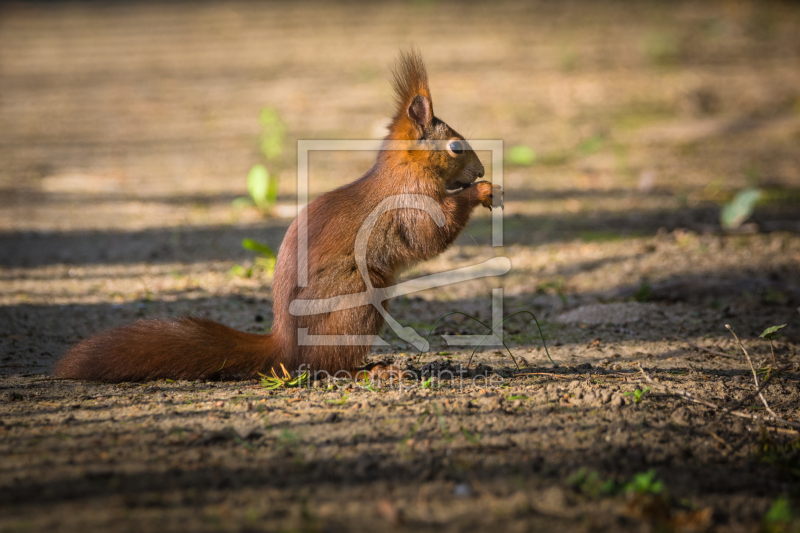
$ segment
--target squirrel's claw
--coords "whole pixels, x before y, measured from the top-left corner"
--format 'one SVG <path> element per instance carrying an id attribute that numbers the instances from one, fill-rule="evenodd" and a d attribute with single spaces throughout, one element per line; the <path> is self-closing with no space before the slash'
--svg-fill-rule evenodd
<path id="1" fill-rule="evenodd" d="M 483 206 L 491 210 L 494 207 L 498 207 L 503 208 L 503 191 L 501 187 L 488 182 L 482 181 L 484 182 L 477 182 L 472 186 L 476 187 L 476 191 L 478 196 L 478 202 Z M 496 205 L 494 201 L 496 195 L 498 199 Z"/>
<path id="2" fill-rule="evenodd" d="M 498 207 L 502 210 L 504 210 L 504 192 L 502 188 L 498 185 L 492 184 L 492 191 L 489 196 L 490 202 L 488 206 L 487 206 L 491 211 L 493 207 Z M 495 198 L 497 198 L 497 201 L 495 205 Z"/>

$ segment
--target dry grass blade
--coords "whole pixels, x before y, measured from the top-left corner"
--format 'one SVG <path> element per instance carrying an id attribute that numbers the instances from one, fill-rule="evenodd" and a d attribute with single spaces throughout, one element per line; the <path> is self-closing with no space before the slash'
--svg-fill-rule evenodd
<path id="1" fill-rule="evenodd" d="M 291 388 L 302 387 L 308 383 L 308 373 L 304 372 L 293 379 L 281 362 L 280 366 L 283 372 L 283 377 L 280 377 L 276 372 L 274 368 L 271 368 L 271 372 L 272 376 L 268 376 L 261 373 L 258 374 L 262 377 L 261 386 L 268 390 L 275 390 L 281 388 Z"/>

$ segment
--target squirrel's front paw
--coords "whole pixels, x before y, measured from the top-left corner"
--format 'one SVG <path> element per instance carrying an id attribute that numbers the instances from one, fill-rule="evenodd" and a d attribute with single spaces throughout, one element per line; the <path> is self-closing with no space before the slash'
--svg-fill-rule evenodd
<path id="1" fill-rule="evenodd" d="M 481 181 L 474 184 L 477 190 L 478 199 L 482 206 L 489 208 L 491 210 L 493 206 L 503 208 L 503 190 L 499 185 L 495 185 L 490 182 Z M 495 205 L 494 201 L 495 197 L 497 198 Z"/>

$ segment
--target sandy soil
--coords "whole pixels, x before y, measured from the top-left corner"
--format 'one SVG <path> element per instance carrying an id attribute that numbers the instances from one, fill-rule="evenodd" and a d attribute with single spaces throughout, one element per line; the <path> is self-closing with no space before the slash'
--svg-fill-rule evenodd
<path id="1" fill-rule="evenodd" d="M 613 531 L 793 531 L 800 527 L 800 368 L 800 150 L 800 9 L 789 3 L 494 3 L 490 6 L 437 2 L 339 7 L 313 3 L 94 4 L 32 2 L 0 6 L 0 359 L 0 531 L 508 530 Z M 110 385 L 51 379 L 52 366 L 69 345 L 98 331 L 142 317 L 201 314 L 245 331 L 265 332 L 272 322 L 270 275 L 237 276 L 230 269 L 254 266 L 254 256 L 239 244 L 251 237 L 277 248 L 292 218 L 297 140 L 378 138 L 392 103 L 385 72 L 401 46 L 419 44 L 428 62 L 436 114 L 470 138 L 533 146 L 538 157 L 529 167 L 505 163 L 504 247 L 491 247 L 491 218 L 480 212 L 450 251 L 403 274 L 406 279 L 506 256 L 513 262 L 510 274 L 409 295 L 391 302 L 392 316 L 424 335 L 445 312 L 460 311 L 490 322 L 492 289 L 503 288 L 504 314 L 534 311 L 547 338 L 551 365 L 530 315 L 518 315 L 504 323 L 504 337 L 517 363 L 496 346 L 480 350 L 461 379 L 310 383 L 308 387 L 267 392 L 258 382 L 167 382 Z M 244 175 L 259 160 L 257 115 L 263 106 L 274 106 L 288 126 L 286 152 L 271 166 L 282 175 L 278 205 L 272 216 L 231 204 L 246 193 Z M 470 320 L 454 315 L 439 323 L 424 356 L 387 330 L 391 348 L 375 350 L 364 364 L 383 363 L 420 372 L 425 364 L 466 366 L 472 351 L 447 346 L 440 335 L 485 333 Z M 313 195 L 355 178 L 370 167 L 369 153 L 317 153 L 310 159 Z M 752 219 L 735 233 L 720 230 L 719 207 L 745 186 L 765 191 Z M 763 398 L 785 423 L 765 422 L 749 365 L 725 324 L 737 331 L 767 387 Z M 773 345 L 757 336 L 767 327 L 782 324 Z"/>

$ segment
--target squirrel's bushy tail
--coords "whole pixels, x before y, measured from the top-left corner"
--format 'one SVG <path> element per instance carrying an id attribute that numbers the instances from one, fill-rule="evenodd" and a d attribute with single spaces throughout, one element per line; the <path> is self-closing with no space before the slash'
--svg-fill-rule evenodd
<path id="1" fill-rule="evenodd" d="M 109 382 L 140 381 L 164 378 L 173 379 L 195 379 L 221 377 L 244 379 L 256 377 L 258 372 L 265 372 L 280 362 L 280 347 L 274 334 L 262 335 L 244 333 L 207 319 L 195 317 L 184 317 L 173 319 L 150 319 L 104 331 L 74 346 L 58 364 L 55 372 L 58 377 Z"/>

